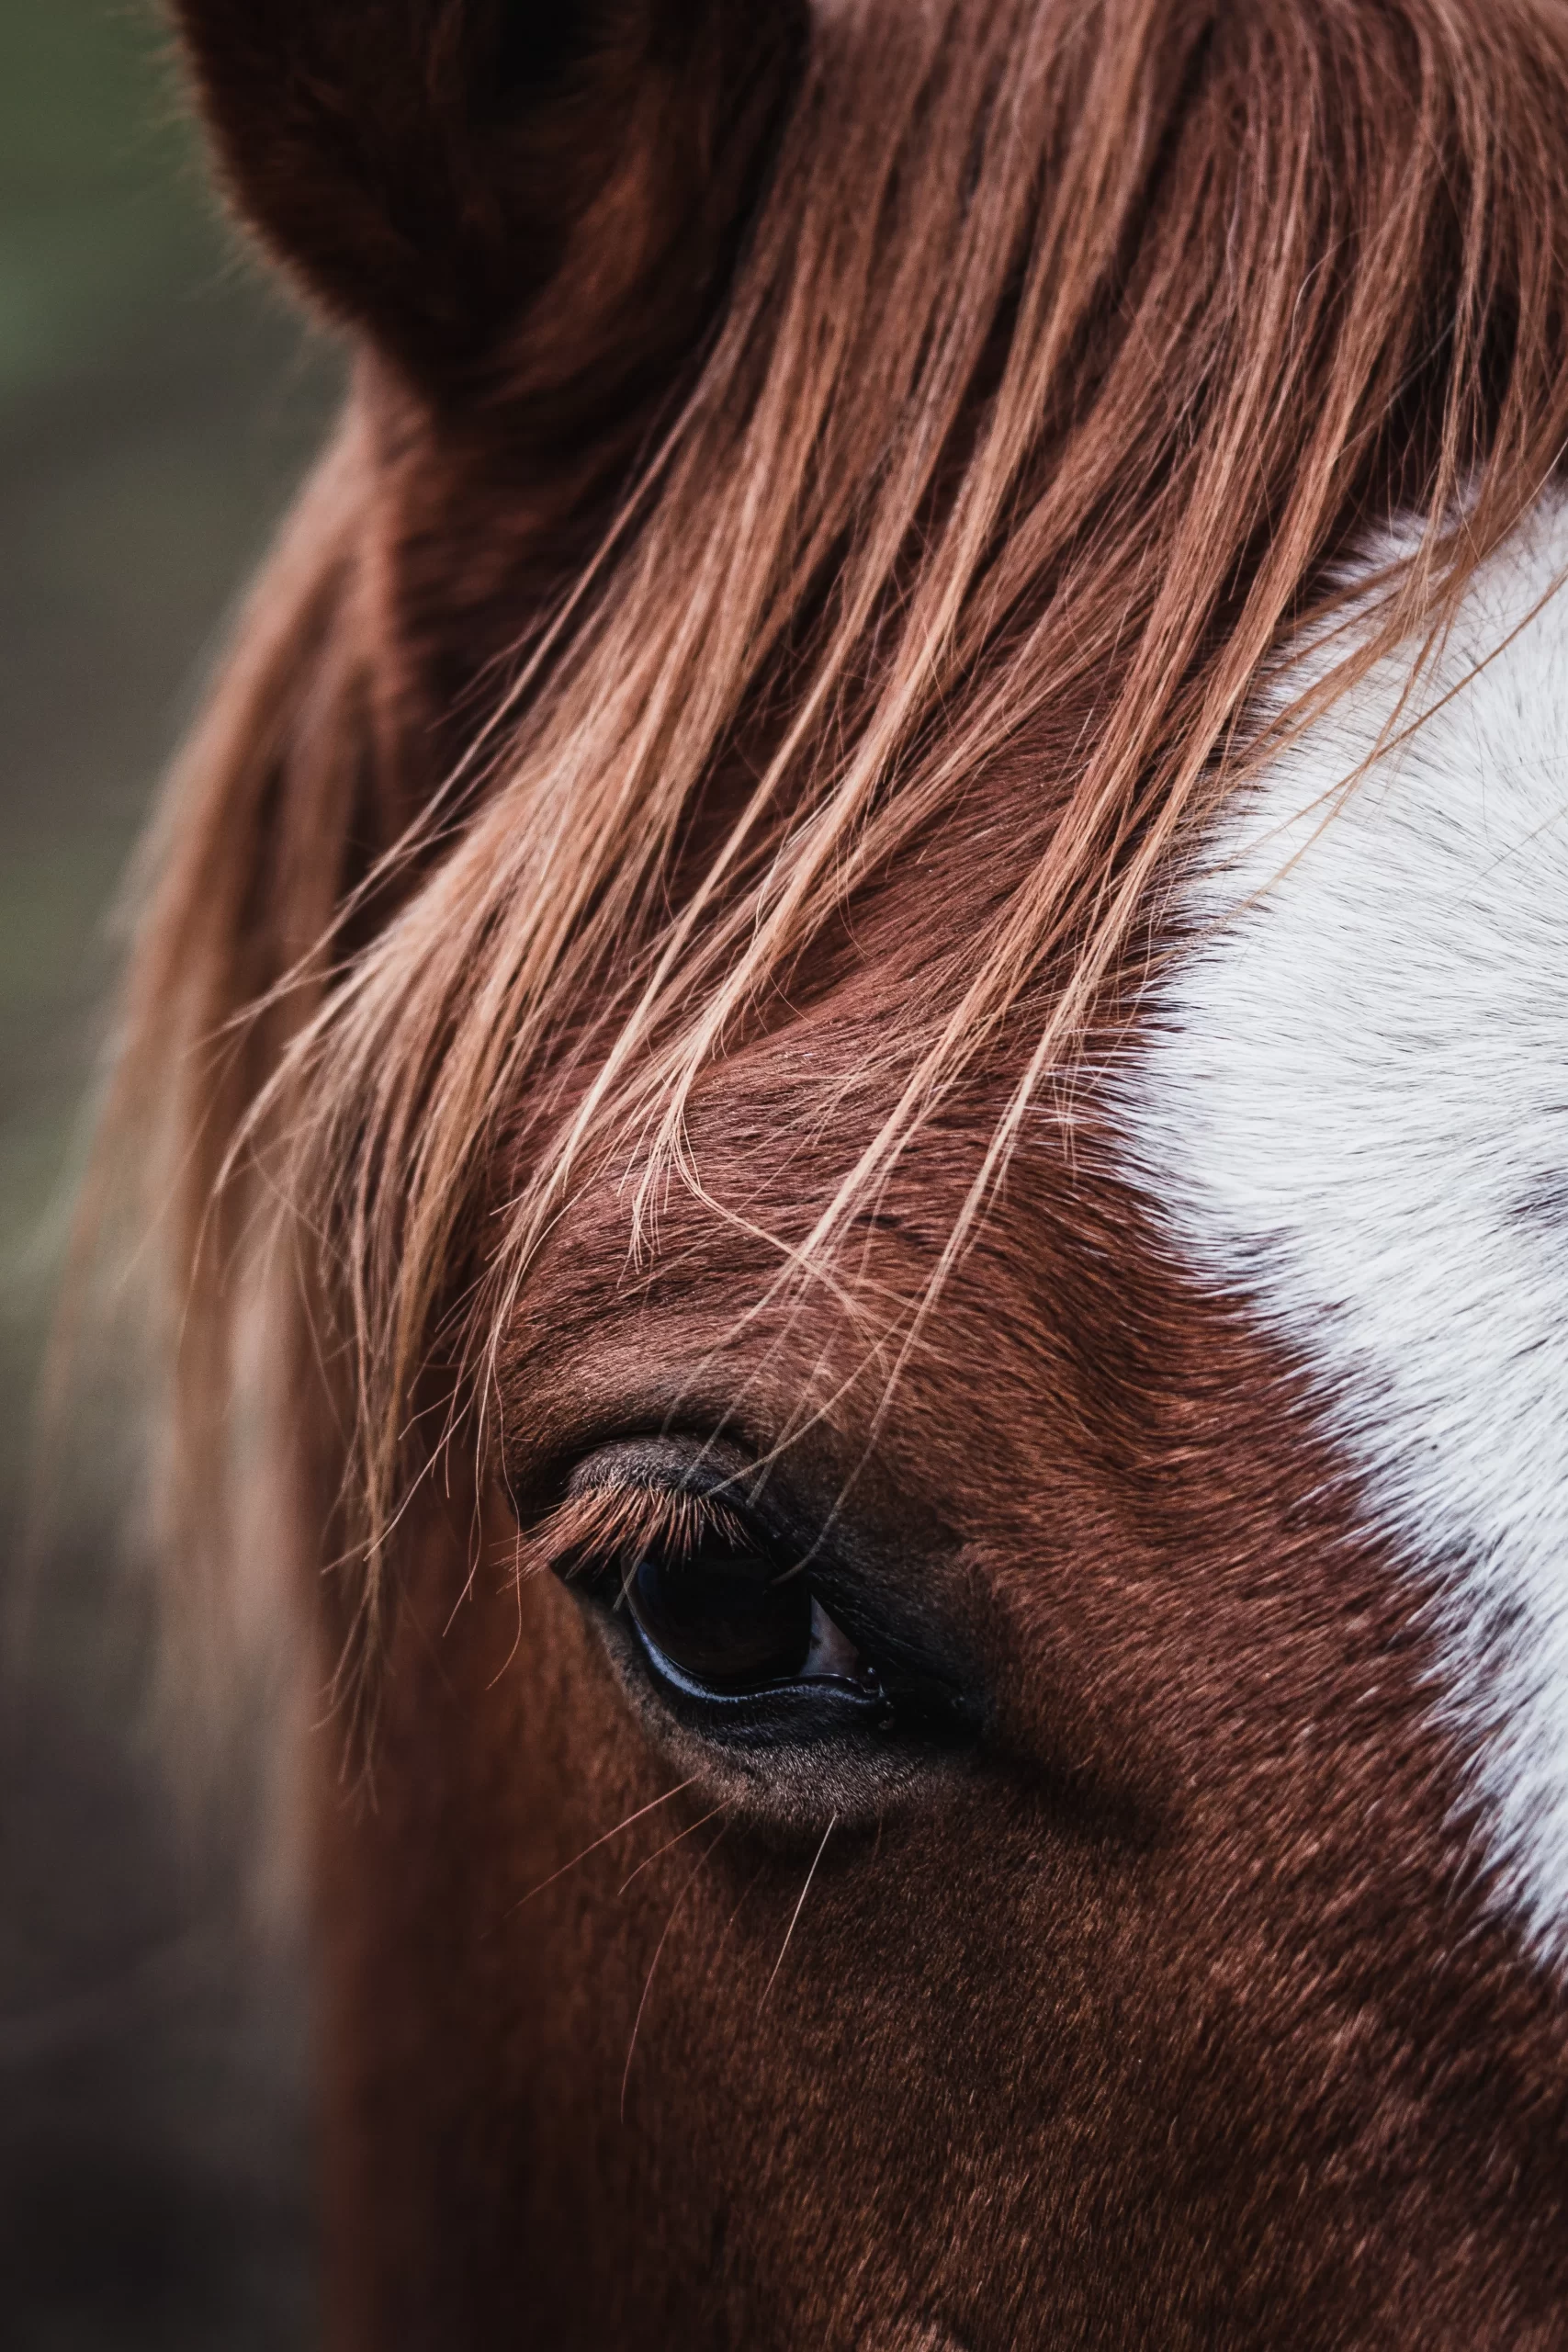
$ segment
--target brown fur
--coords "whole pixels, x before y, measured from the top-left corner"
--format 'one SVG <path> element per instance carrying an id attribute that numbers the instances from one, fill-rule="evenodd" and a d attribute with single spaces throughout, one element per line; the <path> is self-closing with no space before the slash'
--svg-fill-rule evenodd
<path id="1" fill-rule="evenodd" d="M 362 346 L 348 420 L 268 579 L 175 790 L 133 990 L 119 1106 L 167 1209 L 181 1419 L 178 1542 L 223 1556 L 245 1317 L 281 1365 L 262 1471 L 333 1582 L 321 1637 L 377 1702 L 373 1806 L 347 1807 L 323 1770 L 319 1843 L 333 2339 L 345 2346 L 561 2345 L 1545 2345 L 1565 2340 L 1568 2057 L 1560 1997 L 1481 1905 L 1455 1820 L 1463 1763 L 1434 1722 L 1419 1579 L 1370 1534 L 1296 1367 L 1166 1262 L 1100 1130 L 1093 1069 L 1135 1006 L 1176 851 L 1244 771 L 1248 690 L 1366 521 L 1413 506 L 1430 526 L 1360 662 L 1444 613 L 1555 467 L 1568 425 L 1568 18 L 1523 0 L 1124 0 L 838 6 L 819 13 L 609 4 L 545 35 L 531 11 L 438 0 L 183 0 L 179 10 L 236 200 Z M 738 1450 L 859 1586 L 914 1619 L 984 1702 L 978 1747 L 925 1761 L 742 1764 L 661 1711 L 554 1578 L 516 1575 L 519 1547 L 595 1446 L 672 1430 Z"/>

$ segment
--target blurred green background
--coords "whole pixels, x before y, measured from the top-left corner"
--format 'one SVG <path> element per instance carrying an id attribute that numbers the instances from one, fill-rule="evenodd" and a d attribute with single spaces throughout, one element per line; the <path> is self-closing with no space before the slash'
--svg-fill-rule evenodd
<path id="1" fill-rule="evenodd" d="M 310 2155 L 302 2089 L 303 2007 L 286 1946 L 252 1951 L 243 1929 L 244 1802 L 175 1805 L 149 1716 L 152 1611 L 123 1560 L 117 1483 L 87 1426 L 65 1435 L 64 1495 L 29 1563 L 23 1541 L 33 1396 L 55 1289 L 85 1099 L 107 1027 L 120 880 L 157 777 L 189 716 L 231 605 L 321 436 L 339 367 L 246 260 L 217 214 L 152 0 L 0 0 L 0 2342 L 14 2347 L 296 2346 L 310 2335 Z"/>

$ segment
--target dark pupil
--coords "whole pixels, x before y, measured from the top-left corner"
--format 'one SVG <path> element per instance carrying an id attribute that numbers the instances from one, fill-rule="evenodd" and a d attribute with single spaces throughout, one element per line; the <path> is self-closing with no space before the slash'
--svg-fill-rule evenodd
<path id="1" fill-rule="evenodd" d="M 732 1549 L 711 1537 L 694 1555 L 648 1555 L 638 1562 L 626 1585 L 627 1604 L 648 1643 L 684 1675 L 709 1687 L 738 1691 L 799 1675 L 810 1647 L 812 1612 L 809 1589 L 804 1575 L 782 1576 L 776 1564 L 752 1553 Z"/>

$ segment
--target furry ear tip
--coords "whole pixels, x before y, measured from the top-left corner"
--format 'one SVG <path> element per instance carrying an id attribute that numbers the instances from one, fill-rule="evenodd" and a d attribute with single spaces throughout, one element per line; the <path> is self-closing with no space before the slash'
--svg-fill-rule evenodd
<path id="1" fill-rule="evenodd" d="M 804 0 L 600 0 L 573 8 L 502 6 L 500 0 L 443 0 L 395 11 L 367 0 L 172 0 L 225 183 L 241 214 L 332 316 L 367 334 L 416 378 L 459 374 L 494 345 L 563 275 L 579 281 L 571 300 L 550 300 L 551 334 L 563 348 L 573 337 L 556 314 L 576 304 L 583 351 L 634 309 L 634 272 L 666 286 L 670 251 L 721 249 L 728 224 L 705 218 L 704 206 L 734 207 L 747 175 L 712 152 L 748 139 L 761 151 L 801 45 L 779 30 L 805 24 Z M 694 157 L 703 157 L 712 187 L 694 186 Z"/>

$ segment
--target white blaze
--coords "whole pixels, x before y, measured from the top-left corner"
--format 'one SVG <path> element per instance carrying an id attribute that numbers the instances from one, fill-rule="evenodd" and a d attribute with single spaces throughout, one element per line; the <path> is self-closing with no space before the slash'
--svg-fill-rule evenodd
<path id="1" fill-rule="evenodd" d="M 1408 661 L 1382 665 L 1289 750 L 1222 820 L 1184 896 L 1193 940 L 1162 984 L 1122 1098 L 1134 1165 L 1190 1263 L 1210 1282 L 1242 1290 L 1320 1378 L 1329 1425 L 1404 1555 L 1438 1578 L 1450 1711 L 1470 1745 L 1499 1889 L 1541 1951 L 1568 1960 L 1568 590 L 1526 618 L 1568 567 L 1568 505 L 1552 501 L 1479 577 L 1438 663 L 1401 723 L 1431 714 L 1367 774 L 1336 814 L 1325 803 L 1370 754 L 1409 675 Z"/>

